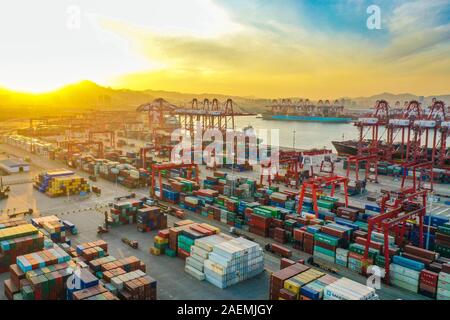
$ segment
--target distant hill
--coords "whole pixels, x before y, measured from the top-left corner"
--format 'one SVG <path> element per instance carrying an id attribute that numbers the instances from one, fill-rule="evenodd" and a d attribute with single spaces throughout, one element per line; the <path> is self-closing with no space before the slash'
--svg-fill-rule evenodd
<path id="1" fill-rule="evenodd" d="M 446 95 L 428 96 L 421 97 L 413 94 L 408 93 L 402 94 L 383 93 L 369 97 L 359 97 L 350 99 L 355 103 L 356 106 L 361 107 L 370 107 L 374 106 L 377 100 L 385 100 L 389 102 L 392 106 L 397 102 L 395 101 L 400 101 L 401 105 L 406 101 L 416 100 L 420 101 L 423 97 L 423 103 L 427 105 L 431 104 L 433 98 L 444 101 L 448 107 L 450 103 L 450 95 Z"/>
<path id="2" fill-rule="evenodd" d="M 0 88 L 0 119 L 21 117 L 26 115 L 27 117 L 51 115 L 65 113 L 76 113 L 94 109 L 133 110 L 140 105 L 160 97 L 178 105 L 188 105 L 195 97 L 201 102 L 206 98 L 211 100 L 215 98 L 222 102 L 231 97 L 235 103 L 235 110 L 239 111 L 260 113 L 264 111 L 266 106 L 270 104 L 271 100 L 252 97 L 229 96 L 209 93 L 201 94 L 192 94 L 168 91 L 148 90 L 140 91 L 125 89 L 116 89 L 101 86 L 91 81 L 83 81 L 78 83 L 65 86 L 57 90 L 48 93 L 38 94 L 20 93 Z M 418 96 L 411 94 L 399 94 L 384 93 L 370 97 L 340 98 L 347 108 L 371 108 L 377 100 L 383 99 L 388 101 L 393 105 L 396 101 L 421 100 Z M 450 94 L 436 97 L 450 104 Z M 424 97 L 424 102 L 428 104 L 434 96 Z M 298 100 L 294 96 L 291 100 Z"/>

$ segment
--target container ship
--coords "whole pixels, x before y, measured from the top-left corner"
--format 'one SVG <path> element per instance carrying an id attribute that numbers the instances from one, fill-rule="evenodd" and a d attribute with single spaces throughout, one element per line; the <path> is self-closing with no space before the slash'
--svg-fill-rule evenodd
<path id="1" fill-rule="evenodd" d="M 304 122 L 337 123 L 349 123 L 353 121 L 353 117 L 345 114 L 344 106 L 340 105 L 338 99 L 332 105 L 329 100 L 324 101 L 320 100 L 317 104 L 313 104 L 309 100 L 294 102 L 288 99 L 284 99 L 280 101 L 274 100 L 271 106 L 268 106 L 269 111 L 262 114 L 263 120 L 297 121 Z"/>

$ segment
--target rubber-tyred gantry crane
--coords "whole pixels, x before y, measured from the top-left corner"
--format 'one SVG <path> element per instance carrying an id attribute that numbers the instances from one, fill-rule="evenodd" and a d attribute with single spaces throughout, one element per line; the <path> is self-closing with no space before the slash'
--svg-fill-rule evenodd
<path id="1" fill-rule="evenodd" d="M 110 140 L 110 144 L 112 148 L 115 148 L 116 145 L 115 140 L 115 132 L 111 130 L 92 130 L 94 131 L 89 131 L 88 139 L 89 142 L 93 142 L 96 135 L 102 135 L 106 134 L 109 135 Z"/>
<path id="2" fill-rule="evenodd" d="M 160 193 L 159 197 L 160 201 L 164 199 L 162 177 L 161 172 L 162 170 L 181 169 L 188 169 L 187 179 L 191 181 L 193 172 L 195 169 L 195 182 L 199 185 L 199 169 L 198 165 L 194 164 L 182 164 L 164 163 L 159 164 L 152 164 L 151 169 L 152 169 L 151 176 L 151 187 L 150 192 L 151 196 L 155 197 L 155 182 L 156 174 L 158 174 L 158 181 Z"/>
<path id="3" fill-rule="evenodd" d="M 403 173 L 402 178 L 402 182 L 401 186 L 403 190 L 409 175 L 408 172 L 412 169 L 412 175 L 413 187 L 412 185 L 413 190 L 426 190 L 433 191 L 433 164 L 430 160 L 425 162 L 410 162 L 402 164 Z M 430 185 L 428 186 L 424 185 L 424 177 L 428 177 L 430 180 Z"/>
<path id="4" fill-rule="evenodd" d="M 299 201 L 297 209 L 297 213 L 300 214 L 302 213 L 303 205 L 303 201 L 307 192 L 310 191 L 311 195 L 312 195 L 313 207 L 316 217 L 319 217 L 317 200 L 318 201 L 317 193 L 321 191 L 326 187 L 332 187 L 330 196 L 333 198 L 336 186 L 343 184 L 344 188 L 345 206 L 348 207 L 348 178 L 341 176 L 332 176 L 330 177 L 319 177 L 311 178 L 303 182 L 299 197 Z"/>
<path id="5" fill-rule="evenodd" d="M 378 165 L 379 157 L 375 154 L 376 155 L 358 156 L 351 156 L 347 158 L 347 170 L 346 174 L 347 178 L 350 178 L 350 173 L 352 165 L 355 165 L 355 178 L 358 182 L 359 178 L 360 163 L 365 163 L 365 180 L 377 183 L 378 181 Z M 374 176 L 373 179 L 370 175 L 370 171 L 372 168 L 374 171 Z"/>
<path id="6" fill-rule="evenodd" d="M 85 147 L 85 146 L 89 147 L 96 146 L 97 148 L 97 155 L 100 159 L 104 157 L 104 153 L 103 144 L 101 141 L 94 141 L 80 142 L 70 141 L 67 143 L 68 159 L 71 159 L 73 155 L 75 152 L 75 148 L 78 147 Z"/>
<path id="7" fill-rule="evenodd" d="M 368 219 L 368 233 L 365 245 L 364 261 L 368 262 L 368 255 L 371 244 L 371 236 L 374 231 L 379 231 L 383 233 L 384 239 L 383 247 L 385 262 L 385 282 L 389 283 L 390 260 L 389 241 L 389 231 L 394 231 L 396 236 L 397 243 L 400 244 L 403 239 L 407 221 L 413 219 L 418 219 L 419 227 L 419 246 L 423 249 L 423 223 L 426 212 L 427 190 L 415 191 L 412 187 L 411 189 L 403 190 L 398 193 L 396 198 L 392 204 L 388 203 L 392 198 L 392 193 L 388 192 L 381 200 L 381 213 Z"/>

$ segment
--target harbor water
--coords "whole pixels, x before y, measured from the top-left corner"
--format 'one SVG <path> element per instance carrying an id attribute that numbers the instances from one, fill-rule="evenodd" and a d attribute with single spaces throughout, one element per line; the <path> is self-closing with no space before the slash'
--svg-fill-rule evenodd
<path id="1" fill-rule="evenodd" d="M 336 141 L 356 139 L 358 136 L 358 132 L 355 126 L 351 123 L 334 124 L 328 123 L 305 122 L 266 120 L 254 117 L 236 117 L 235 124 L 237 129 L 242 129 L 250 125 L 256 130 L 259 135 L 259 130 L 264 129 L 268 130 L 279 129 L 279 134 L 280 146 L 290 148 L 308 149 L 316 148 L 320 149 L 324 148 L 335 150 L 331 142 Z M 268 135 L 270 138 L 270 130 Z"/>

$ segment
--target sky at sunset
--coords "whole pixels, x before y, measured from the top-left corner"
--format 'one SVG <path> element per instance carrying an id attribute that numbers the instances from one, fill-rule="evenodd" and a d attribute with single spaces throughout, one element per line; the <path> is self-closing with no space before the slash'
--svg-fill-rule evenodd
<path id="1" fill-rule="evenodd" d="M 29 92 L 44 92 L 85 79 L 116 88 L 168 90 L 192 93 L 218 93 L 234 95 L 265 97 L 298 96 L 313 98 L 372 95 L 383 92 L 402 93 L 408 92 L 421 95 L 450 94 L 450 0 L 236 0 L 131 0 L 123 1 L 101 0 L 14 0 L 4 0 L 0 6 L 0 87 Z M 380 7 L 382 29 L 370 30 L 367 26 L 367 8 L 374 4 Z"/>

